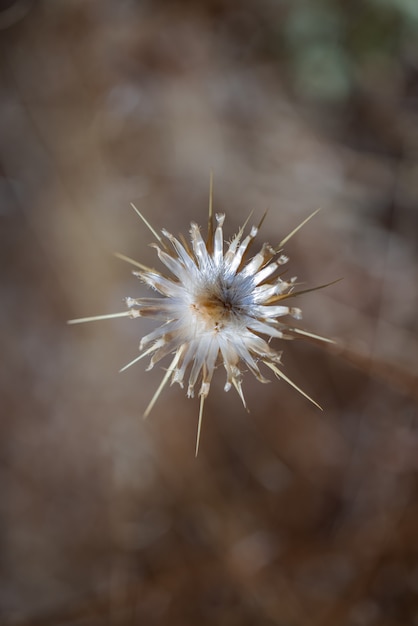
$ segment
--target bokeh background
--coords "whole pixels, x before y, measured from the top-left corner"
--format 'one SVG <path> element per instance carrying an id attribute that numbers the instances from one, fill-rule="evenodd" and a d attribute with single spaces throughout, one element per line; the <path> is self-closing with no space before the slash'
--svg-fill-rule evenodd
<path id="1" fill-rule="evenodd" d="M 418 624 L 418 339 L 417 335 L 418 273 L 418 3 L 414 0 L 241 0 L 164 1 L 152 0 L 0 0 L 0 224 L 1 324 L 0 519 L 0 624 L 7 626 L 94 626 L 124 624 L 303 626 L 413 626 Z M 246 413 L 234 391 L 223 393 L 223 367 L 217 373 L 206 407 L 199 458 L 194 458 L 198 405 L 176 386 L 165 390 L 148 421 L 140 417 L 163 374 L 161 366 L 146 374 L 144 361 L 120 375 L 118 369 L 137 355 L 139 340 L 154 324 L 145 320 L 118 320 L 74 327 L 65 325 L 68 318 L 123 310 L 123 297 L 147 293 L 125 264 L 113 256 L 114 250 L 155 266 L 150 234 L 128 205 L 133 201 L 157 228 L 186 233 L 190 220 L 206 225 L 210 170 L 214 172 L 214 209 L 227 213 L 226 232 L 229 238 L 254 209 L 254 222 L 269 210 L 260 238 L 275 244 L 318 206 L 323 210 L 286 245 L 292 272 L 309 287 L 344 277 L 340 283 L 300 298 L 304 328 L 337 339 L 334 348 L 302 341 L 284 343 L 284 372 L 324 407 L 322 413 L 283 382 L 261 385 L 248 374 L 244 382 L 250 413 Z"/>

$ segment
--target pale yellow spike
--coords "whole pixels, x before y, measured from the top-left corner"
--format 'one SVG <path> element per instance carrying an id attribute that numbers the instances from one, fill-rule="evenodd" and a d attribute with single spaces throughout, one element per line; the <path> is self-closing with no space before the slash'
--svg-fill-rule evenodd
<path id="1" fill-rule="evenodd" d="M 214 226 L 213 215 L 213 173 L 211 170 L 210 175 L 209 202 L 208 211 L 208 216 L 207 239 L 206 246 L 210 254 L 213 250 Z"/>
<path id="2" fill-rule="evenodd" d="M 287 293 L 281 294 L 274 296 L 268 300 L 267 304 L 271 304 L 288 298 L 295 297 L 323 289 L 339 282 L 344 278 L 340 278 L 325 284 L 306 289 L 298 291 L 290 291 Z M 299 285 L 303 283 L 293 283 L 291 286 L 292 290 L 295 285 Z"/>
<path id="3" fill-rule="evenodd" d="M 209 225 L 212 226 L 213 222 L 213 171 L 211 171 L 210 174 L 210 179 L 209 200 L 209 216 L 208 214 L 209 220 Z"/>
<path id="4" fill-rule="evenodd" d="M 132 311 L 124 311 L 124 312 L 102 315 L 87 317 L 67 320 L 67 324 L 73 325 L 74 324 L 78 324 L 90 322 L 110 319 L 122 317 L 132 317 Z"/>
<path id="5" fill-rule="evenodd" d="M 116 252 L 114 252 L 114 256 L 121 260 L 122 260 L 141 269 L 141 270 L 149 272 L 154 272 L 155 270 L 146 266 L 135 260 L 123 254 Z"/>
<path id="6" fill-rule="evenodd" d="M 238 234 L 234 235 L 231 241 L 231 243 L 235 241 L 236 240 L 238 241 L 237 245 L 237 249 L 240 243 L 246 227 L 254 212 L 253 210 L 252 210 L 242 226 L 239 229 Z"/>
<path id="7" fill-rule="evenodd" d="M 310 220 L 320 211 L 320 208 L 316 210 L 304 220 L 294 229 L 278 244 L 277 249 L 277 250 L 283 247 L 290 239 L 295 234 Z"/>
<path id="8" fill-rule="evenodd" d="M 244 231 L 248 224 L 254 213 L 254 210 L 251 210 L 248 216 L 240 229 L 240 238 L 241 238 Z M 261 218 L 264 219 L 264 218 L 265 217 Z"/>
<path id="9" fill-rule="evenodd" d="M 151 353 L 155 348 L 153 344 L 150 348 L 134 359 L 124 366 L 119 370 L 119 374 L 125 371 L 130 367 L 139 361 L 143 358 Z"/>
<path id="10" fill-rule="evenodd" d="M 266 209 L 257 227 L 258 229 L 259 230 L 260 230 L 263 223 L 268 213 L 268 209 Z"/>
<path id="11" fill-rule="evenodd" d="M 131 201 L 130 205 L 148 228 L 160 244 L 160 245 L 166 249 L 166 246 L 164 242 L 158 233 L 151 225 L 148 221 Z"/>
<path id="12" fill-rule="evenodd" d="M 292 328 L 288 330 L 290 330 L 295 333 L 311 338 L 321 341 L 333 344 L 337 343 L 334 340 L 308 332 L 301 329 L 296 328 Z"/>
<path id="13" fill-rule="evenodd" d="M 203 412 L 204 404 L 206 397 L 203 393 L 200 397 L 199 415 L 198 422 L 197 438 L 196 440 L 195 457 L 197 457 L 198 456 L 199 446 L 200 441 L 201 429 L 203 418 Z"/>
<path id="14" fill-rule="evenodd" d="M 322 411 L 322 407 L 300 388 L 280 370 L 273 364 L 267 361 L 263 360 L 263 361 L 269 368 L 273 370 L 273 371 L 279 379 L 283 379 L 286 382 L 312 403 L 318 408 Z"/>
<path id="15" fill-rule="evenodd" d="M 143 415 L 144 419 L 146 419 L 150 413 L 155 404 L 163 389 L 167 383 L 171 375 L 175 369 L 182 354 L 182 350 L 178 350 L 175 355 L 161 382 L 154 395 L 152 399 L 146 409 Z"/>
<path id="16" fill-rule="evenodd" d="M 237 381 L 235 378 L 232 378 L 232 382 L 243 404 L 244 408 L 248 411 L 248 410 L 244 395 L 243 394 L 241 382 Z"/>

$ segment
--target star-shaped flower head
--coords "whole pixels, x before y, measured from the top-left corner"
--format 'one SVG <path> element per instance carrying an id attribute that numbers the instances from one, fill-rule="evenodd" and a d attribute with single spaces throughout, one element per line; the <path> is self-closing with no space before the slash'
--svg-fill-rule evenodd
<path id="1" fill-rule="evenodd" d="M 126 316 L 131 318 L 150 317 L 160 320 L 161 325 L 141 339 L 139 356 L 122 368 L 122 372 L 144 357 L 151 356 L 148 370 L 170 354 L 173 359 L 143 416 L 147 417 L 165 385 L 170 381 L 183 387 L 186 378 L 187 397 L 193 397 L 198 381 L 200 401 L 196 454 L 198 450 L 204 405 L 209 392 L 213 374 L 218 364 L 222 364 L 226 372 L 225 392 L 234 386 L 245 406 L 242 384 L 242 371 L 247 368 L 261 383 L 269 382 L 260 371 L 260 364 L 272 370 L 277 377 L 283 379 L 315 404 L 319 406 L 287 377 L 281 369 L 281 352 L 275 350 L 270 343 L 271 338 L 288 339 L 303 335 L 324 341 L 330 340 L 297 328 L 293 324 L 283 320 L 290 317 L 299 320 L 302 316 L 300 308 L 288 306 L 286 300 L 311 290 L 295 291 L 296 277 L 286 279 L 283 267 L 288 261 L 282 250 L 283 246 L 317 211 L 312 214 L 275 247 L 265 243 L 252 257 L 250 251 L 260 226 L 253 226 L 245 237 L 245 224 L 226 246 L 224 242 L 223 227 L 225 216 L 217 213 L 213 218 L 211 184 L 208 233 L 205 241 L 196 222 L 191 224 L 189 244 L 184 237 L 177 238 L 165 230 L 158 234 L 133 204 L 134 209 L 156 238 L 155 249 L 168 274 L 151 269 L 123 255 L 116 255 L 140 268 L 133 273 L 158 293 L 157 297 L 125 299 L 128 310 L 120 313 L 70 320 L 70 324 Z"/>

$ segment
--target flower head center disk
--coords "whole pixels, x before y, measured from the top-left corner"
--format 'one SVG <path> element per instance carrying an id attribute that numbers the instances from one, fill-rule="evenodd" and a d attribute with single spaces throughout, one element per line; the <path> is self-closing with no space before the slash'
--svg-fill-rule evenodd
<path id="1" fill-rule="evenodd" d="M 196 296 L 191 306 L 192 312 L 204 326 L 206 330 L 210 330 L 219 331 L 234 315 L 237 311 L 234 311 L 235 305 L 232 298 L 228 297 L 227 293 L 221 294 L 206 291 Z"/>

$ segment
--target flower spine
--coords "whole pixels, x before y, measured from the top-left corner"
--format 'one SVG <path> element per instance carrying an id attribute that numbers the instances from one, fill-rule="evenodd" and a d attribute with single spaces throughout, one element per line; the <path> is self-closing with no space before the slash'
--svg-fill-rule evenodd
<path id="1" fill-rule="evenodd" d="M 133 274 L 158 293 L 159 297 L 139 298 L 129 297 L 125 299 L 127 310 L 119 313 L 69 320 L 70 324 L 120 317 L 150 317 L 161 321 L 161 325 L 141 339 L 139 355 L 119 371 L 125 370 L 146 356 L 151 356 L 148 370 L 168 355 L 172 355 L 172 360 L 158 388 L 145 411 L 144 417 L 148 416 L 164 387 L 170 381 L 183 387 L 186 380 L 188 398 L 194 397 L 196 384 L 200 381 L 200 402 L 196 450 L 197 456 L 205 400 L 209 392 L 213 374 L 218 364 L 222 363 L 226 373 L 225 392 L 233 385 L 246 408 L 242 385 L 242 368 L 247 369 L 261 382 L 269 382 L 260 371 L 260 363 L 272 370 L 277 378 L 284 380 L 317 406 L 322 408 L 287 377 L 281 369 L 281 353 L 270 347 L 271 338 L 291 339 L 299 335 L 325 341 L 330 340 L 297 328 L 282 319 L 290 317 L 299 320 L 302 316 L 300 308 L 287 306 L 287 299 L 311 290 L 295 291 L 296 278 L 285 278 L 283 268 L 289 258 L 283 254 L 282 247 L 317 211 L 310 216 L 275 247 L 265 243 L 254 256 L 250 257 L 249 250 L 260 228 L 253 226 L 245 237 L 245 223 L 228 245 L 224 244 L 223 228 L 225 215 L 212 213 L 212 185 L 211 181 L 208 233 L 205 241 L 197 224 L 191 223 L 189 244 L 183 237 L 177 238 L 165 230 L 159 235 L 133 204 L 134 209 L 158 241 L 154 246 L 161 262 L 168 271 L 168 275 L 158 272 L 122 255 L 116 255 L 140 269 Z"/>

